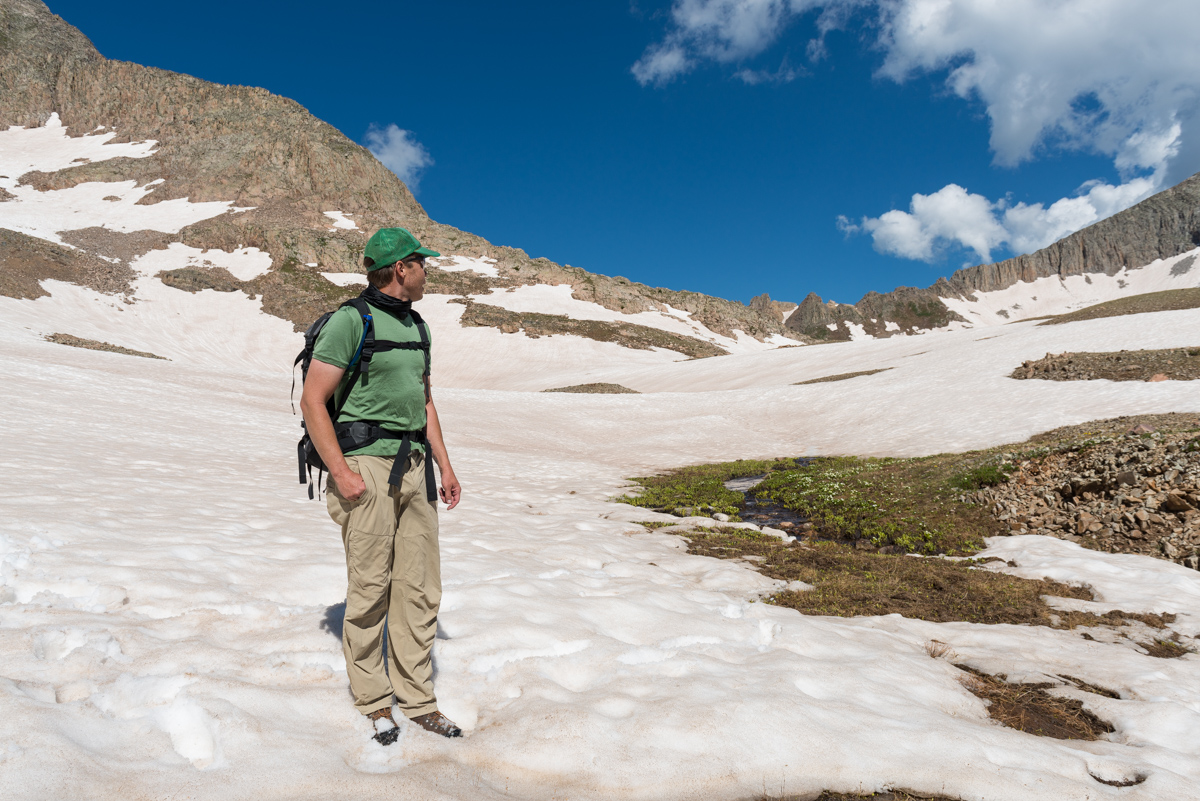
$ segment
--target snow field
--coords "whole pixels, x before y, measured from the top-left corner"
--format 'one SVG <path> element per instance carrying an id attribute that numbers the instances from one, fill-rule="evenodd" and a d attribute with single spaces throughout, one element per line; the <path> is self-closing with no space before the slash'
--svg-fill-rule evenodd
<path id="1" fill-rule="evenodd" d="M 1071 632 L 878 618 L 816 619 L 754 601 L 775 584 L 742 565 L 686 555 L 678 539 L 628 524 L 655 514 L 605 501 L 627 475 L 699 460 L 822 452 L 926 452 L 1023 438 L 1026 432 L 1110 413 L 1196 409 L 1186 385 L 1103 383 L 1103 388 L 1003 379 L 1013 358 L 1077 336 L 1108 347 L 1172 345 L 1196 334 L 1200 312 L 1176 312 L 1050 327 L 1017 324 L 995 340 L 967 331 L 655 365 L 682 390 L 638 396 L 574 396 L 491 390 L 469 364 L 499 362 L 519 376 L 557 368 L 564 383 L 592 368 L 569 365 L 575 337 L 527 338 L 450 325 L 458 304 L 421 302 L 435 332 L 435 390 L 466 500 L 441 518 L 445 595 L 436 659 L 440 704 L 469 734 L 455 745 L 410 730 L 389 750 L 372 743 L 349 702 L 336 627 L 344 580 L 340 542 L 320 503 L 308 502 L 292 475 L 297 424 L 283 401 L 297 335 L 240 293 L 183 293 L 143 276 L 126 311 L 88 290 L 53 282 L 39 301 L 0 300 L 1 374 L 8 420 L 54 420 L 56 425 L 4 429 L 0 614 L 5 741 L 22 745 L 2 764 L 27 797 L 69 796 L 84 784 L 102 799 L 131 784 L 146 792 L 173 792 L 203 770 L 199 795 L 249 792 L 318 798 L 400 774 L 406 792 L 440 791 L 451 797 L 746 797 L 763 792 L 907 788 L 968 798 L 1093 798 L 1101 778 L 1151 777 L 1122 793 L 1130 798 L 1185 797 L 1198 772 L 1192 747 L 1200 722 L 1190 693 L 1198 660 L 1152 660 L 1127 645 L 1087 642 Z M 929 639 L 942 640 L 972 666 L 1019 675 L 1064 673 L 1129 694 L 1121 701 L 1078 695 L 1118 728 L 1110 743 L 1044 741 L 990 724 L 982 704 L 958 685 L 955 670 L 924 652 Z M 1092 582 L 1117 606 L 1152 602 L 1179 614 L 1181 630 L 1194 631 L 1197 577 L 1161 561 L 1125 556 L 1138 569 L 1112 583 L 1128 592 L 1111 598 L 1095 576 L 1112 557 L 1079 550 L 1046 558 L 1038 537 L 994 541 L 1029 572 Z M 66 348 L 37 339 L 51 328 L 169 355 L 169 363 Z M 783 380 L 894 362 L 905 366 L 849 382 L 791 388 Z M 644 353 L 612 347 L 600 364 L 634 374 Z M 147 276 L 171 265 L 138 263 Z M 720 389 L 722 373 L 742 389 Z"/>
<path id="2" fill-rule="evenodd" d="M 608 501 L 626 477 L 697 461 L 826 453 L 918 454 L 1020 441 L 1036 431 L 1114 414 L 1200 410 L 1200 399 L 1187 383 L 1017 382 L 1005 377 L 1021 361 L 1047 352 L 1196 345 L 1200 311 L 1168 312 L 1043 328 L 1031 323 L 693 360 L 562 335 L 538 339 L 457 325 L 462 306 L 432 295 L 418 307 L 434 329 L 434 386 L 465 501 L 441 517 L 444 600 L 434 656 L 439 703 L 468 735 L 455 743 L 406 727 L 399 744 L 381 748 L 349 701 L 338 631 L 345 581 L 341 543 L 323 508 L 296 483 L 295 442 L 300 430 L 284 399 L 300 337 L 242 293 L 187 293 L 164 286 L 154 274 L 208 260 L 242 276 L 263 268 L 263 253 L 216 254 L 175 245 L 139 258 L 132 304 L 68 284 L 45 282 L 50 296 L 27 302 L 0 297 L 0 767 L 6 791 L 21 798 L 168 796 L 321 799 L 382 792 L 403 798 L 738 798 L 896 787 L 969 799 L 1191 798 L 1199 778 L 1200 708 L 1194 693 L 1200 657 L 1156 660 L 1109 636 L 1027 627 L 929 623 L 892 616 L 848 619 L 809 617 L 756 600 L 778 585 L 740 563 L 688 556 L 680 539 L 632 523 L 662 516 Z M 1018 563 L 1017 574 L 1093 583 L 1097 610 L 1171 611 L 1184 635 L 1200 632 L 1200 575 L 1148 557 L 1103 555 L 1042 537 L 991 540 L 988 554 Z M 1047 741 L 994 725 L 948 661 L 931 659 L 924 647 L 932 638 L 947 643 L 959 661 L 1016 678 L 1065 674 L 1121 691 L 1120 701 L 1063 688 L 1117 728 L 1107 741 Z M 63 347 L 41 339 L 55 330 L 156 353 L 169 362 Z M 599 314 L 553 288 L 480 297 Z M 540 395 L 540 388 L 612 380 L 646 395 Z M 15 136 L 44 136 L 59 162 L 72 153 L 48 129 L 0 132 L 0 155 Z M 795 380 L 881 367 L 894 369 L 849 381 L 796 387 Z M 1099 784 L 1142 776 L 1146 782 L 1120 790 Z M 454 260 L 462 269 L 486 270 L 487 261 Z"/>

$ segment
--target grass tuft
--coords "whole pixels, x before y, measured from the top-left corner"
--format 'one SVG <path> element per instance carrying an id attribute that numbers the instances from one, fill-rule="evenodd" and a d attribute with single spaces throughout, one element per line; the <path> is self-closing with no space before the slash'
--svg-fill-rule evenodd
<path id="1" fill-rule="evenodd" d="M 1006 483 L 1015 469 L 1010 463 L 982 465 L 955 475 L 948 481 L 951 487 L 971 491 Z"/>
<path id="2" fill-rule="evenodd" d="M 961 664 L 955 666 L 967 673 L 962 678 L 962 685 L 974 695 L 988 702 L 988 716 L 1005 726 L 1030 734 L 1058 739 L 1096 740 L 1114 731 L 1113 726 L 1082 707 L 1082 701 L 1052 695 L 1045 690 L 1056 685 L 1048 683 L 1028 684 L 1012 684 L 1005 681 L 1003 676 L 991 676 Z"/>

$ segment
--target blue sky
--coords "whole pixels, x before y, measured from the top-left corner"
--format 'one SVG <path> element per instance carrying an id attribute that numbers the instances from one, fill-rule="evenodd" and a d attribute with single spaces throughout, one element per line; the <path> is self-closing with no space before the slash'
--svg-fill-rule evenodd
<path id="1" fill-rule="evenodd" d="M 201 7 L 135 0 L 105 3 L 59 0 L 49 7 L 88 35 L 104 55 L 220 81 L 261 86 L 291 98 L 365 145 L 370 127 L 398 126 L 433 162 L 416 171 L 418 198 L 433 218 L 538 256 L 654 285 L 693 290 L 744 301 L 759 293 L 799 302 L 809 291 L 844 302 L 901 285 L 925 286 L 963 266 L 1031 250 L 1200 170 L 1191 122 L 1200 67 L 1183 32 L 1200 22 L 1200 4 L 1162 0 L 1159 19 L 1130 0 L 1011 0 L 1000 13 L 986 0 L 954 0 L 954 16 L 915 26 L 934 0 L 711 0 L 493 3 L 483 2 L 236 3 L 212 0 Z"/>

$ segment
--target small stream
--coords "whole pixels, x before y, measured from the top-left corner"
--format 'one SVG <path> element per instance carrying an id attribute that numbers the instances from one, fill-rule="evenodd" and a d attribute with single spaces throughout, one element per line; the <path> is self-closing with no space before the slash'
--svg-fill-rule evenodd
<path id="1" fill-rule="evenodd" d="M 744 478 L 732 479 L 723 483 L 726 488 L 743 494 L 744 500 L 743 508 L 739 515 L 742 521 L 785 530 L 793 533 L 802 528 L 809 522 L 808 518 L 767 499 L 760 499 L 751 491 L 766 478 L 766 474 Z M 805 466 L 814 460 L 809 458 L 796 458 L 797 466 Z"/>

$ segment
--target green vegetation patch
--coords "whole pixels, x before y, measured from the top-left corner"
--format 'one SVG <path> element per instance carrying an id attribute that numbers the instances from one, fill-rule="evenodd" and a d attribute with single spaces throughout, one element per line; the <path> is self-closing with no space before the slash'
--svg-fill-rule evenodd
<path id="1" fill-rule="evenodd" d="M 726 513 L 736 520 L 744 500 L 743 494 L 726 488 L 723 483 L 731 479 L 749 477 L 794 467 L 796 463 L 792 458 L 771 460 L 748 460 L 686 467 L 658 476 L 638 477 L 630 479 L 642 488 L 639 493 L 620 496 L 615 500 L 636 506 L 679 515 Z"/>
<path id="2" fill-rule="evenodd" d="M 984 508 L 959 502 L 960 486 L 967 471 L 990 473 L 990 465 L 965 466 L 963 455 L 902 459 L 883 459 L 848 457 L 821 458 L 794 469 L 771 474 L 754 491 L 759 500 L 768 499 L 810 520 L 817 539 L 856 542 L 900 552 L 927 554 L 969 554 L 981 548 L 985 537 L 1001 533 L 1000 528 Z"/>
<path id="3" fill-rule="evenodd" d="M 949 481 L 950 487 L 972 491 L 1005 483 L 1016 469 L 1011 464 L 1003 463 L 1001 464 L 987 464 L 967 469 L 952 476 Z"/>

